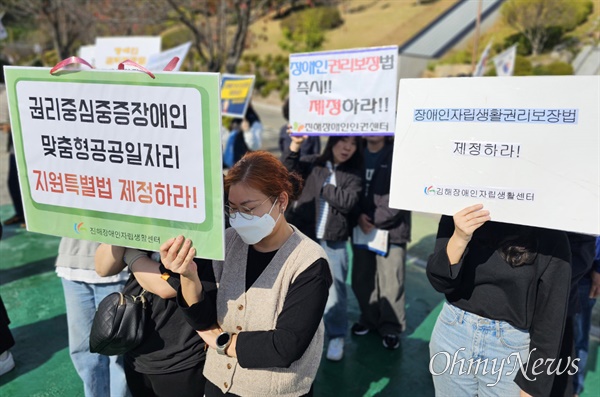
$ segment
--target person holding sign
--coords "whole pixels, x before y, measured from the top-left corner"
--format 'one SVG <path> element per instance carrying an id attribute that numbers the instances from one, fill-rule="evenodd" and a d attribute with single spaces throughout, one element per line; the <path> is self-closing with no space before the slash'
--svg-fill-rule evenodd
<path id="1" fill-rule="evenodd" d="M 177 300 L 189 323 L 199 334 L 209 347 L 204 372 L 207 381 L 205 393 L 206 397 L 219 396 L 291 396 L 312 395 L 312 388 L 321 357 L 324 335 L 322 318 L 332 279 L 325 253 L 321 247 L 287 222 L 284 212 L 290 201 L 296 198 L 303 184 L 299 175 L 289 172 L 276 157 L 264 150 L 247 154 L 229 170 L 224 182 L 229 201 L 224 210 L 232 226 L 226 230 L 224 261 L 213 261 L 211 266 L 192 260 L 197 252 L 190 240 L 180 236 L 170 239 L 161 246 L 161 259 L 167 268 L 181 275 L 181 285 Z M 214 280 L 211 285 L 202 274 L 206 268 L 214 270 Z"/>
<path id="2" fill-rule="evenodd" d="M 569 243 L 565 232 L 490 221 L 490 213 L 479 204 L 462 209 L 452 217 L 442 216 L 440 223 L 434 252 L 427 262 L 427 277 L 436 290 L 445 294 L 446 299 L 431 336 L 429 366 L 437 396 L 549 396 L 558 364 L 562 370 L 577 371 L 576 361 L 557 363 L 566 316 L 571 272 Z"/>
<path id="3" fill-rule="evenodd" d="M 392 167 L 393 139 L 382 136 L 367 136 L 364 154 L 365 163 L 363 178 L 363 190 L 358 207 L 358 223 L 353 232 L 353 257 L 352 288 L 357 298 L 360 309 L 360 320 L 352 326 L 352 332 L 356 335 L 365 335 L 372 329 L 380 334 L 384 347 L 393 350 L 400 346 L 400 335 L 406 328 L 405 293 L 404 283 L 405 275 L 406 245 L 410 241 L 411 223 L 411 211 L 392 209 L 388 205 Z"/>
<path id="4" fill-rule="evenodd" d="M 126 265 L 132 274 L 123 290 L 124 294 L 139 295 L 143 289 L 147 291 L 145 295 L 150 305 L 151 316 L 145 327 L 143 340 L 141 344 L 124 355 L 126 381 L 132 397 L 203 397 L 205 380 L 202 374 L 205 360 L 204 345 L 203 341 L 187 323 L 177 306 L 175 298 L 180 283 L 178 275 L 170 272 L 161 265 L 159 254 L 135 249 L 104 244 L 100 244 L 95 254 L 95 269 L 100 276 L 117 275 Z"/>
<path id="5" fill-rule="evenodd" d="M 288 150 L 282 157 L 286 168 L 300 172 L 305 181 L 305 186 L 300 197 L 292 209 L 293 223 L 319 243 L 327 254 L 334 279 L 334 283 L 330 291 L 324 317 L 326 332 L 329 339 L 329 344 L 326 357 L 330 360 L 337 361 L 342 360 L 344 349 L 344 338 L 347 332 L 347 302 L 346 281 L 348 269 L 347 243 L 353 221 L 351 219 L 352 210 L 358 202 L 361 190 L 362 138 L 354 136 L 330 136 L 322 155 L 299 157 L 300 148 L 306 137 L 293 137 Z"/>

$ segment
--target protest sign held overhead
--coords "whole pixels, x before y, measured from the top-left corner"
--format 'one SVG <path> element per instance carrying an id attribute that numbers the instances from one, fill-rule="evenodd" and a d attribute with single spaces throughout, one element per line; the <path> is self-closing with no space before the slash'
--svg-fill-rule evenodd
<path id="1" fill-rule="evenodd" d="M 195 242 L 199 257 L 223 259 L 223 209 L 220 136 L 211 136 L 209 131 L 220 131 L 219 75 L 211 73 L 157 73 L 154 80 L 144 73 L 125 71 L 84 71 L 50 74 L 47 68 L 6 67 L 5 70 L 16 156 L 28 230 L 37 232 L 157 251 L 162 242 L 173 236 L 184 234 Z"/>
<path id="2" fill-rule="evenodd" d="M 400 84 L 390 199 L 390 207 L 450 215 L 470 205 L 481 203 L 491 212 L 492 220 L 600 235 L 600 145 L 598 116 L 600 76 L 537 76 L 529 77 L 402 79 Z"/>
<path id="3" fill-rule="evenodd" d="M 323 52 L 291 54 L 289 60 L 290 110 L 290 122 L 293 135 L 394 135 L 398 66 L 398 46 L 379 47 Z"/>
<path id="4" fill-rule="evenodd" d="M 142 66 L 146 66 L 151 55 L 160 53 L 161 49 L 161 37 L 143 36 L 130 36 L 126 37 L 97 37 L 95 47 L 95 66 L 99 69 L 116 69 L 118 64 L 126 60 L 130 60 Z"/>
<path id="5" fill-rule="evenodd" d="M 251 101 L 255 78 L 255 75 L 244 75 L 222 74 L 221 81 L 221 105 L 222 115 L 226 116 L 242 118 L 245 116 L 247 107 Z"/>

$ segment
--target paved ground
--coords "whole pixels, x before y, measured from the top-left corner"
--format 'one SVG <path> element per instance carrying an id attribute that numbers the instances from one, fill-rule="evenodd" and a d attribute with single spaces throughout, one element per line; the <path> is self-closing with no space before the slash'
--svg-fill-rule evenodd
<path id="1" fill-rule="evenodd" d="M 11 328 L 18 344 L 12 349 L 17 365 L 16 369 L 0 378 L 0 396 L 22 397 L 35 396 L 83 396 L 82 385 L 73 368 L 68 353 L 65 307 L 61 284 L 53 269 L 59 238 L 29 232 L 16 226 L 6 227 L 0 246 L 0 291 L 12 321 Z M 401 348 L 395 351 L 384 350 L 379 337 L 372 334 L 362 337 L 347 336 L 346 356 L 341 362 L 335 363 L 322 360 L 315 386 L 315 395 L 319 397 L 356 396 L 434 396 L 431 376 L 428 371 L 428 342 L 443 297 L 432 289 L 419 262 L 425 260 L 432 249 L 437 223 L 436 216 L 414 213 L 413 240 L 408 250 L 412 260 L 407 267 L 407 310 L 408 328 L 403 336 Z M 278 129 L 283 122 L 277 106 L 254 104 L 266 126 L 264 147 L 275 152 Z M 13 214 L 6 188 L 7 156 L 4 151 L 5 135 L 0 140 L 0 219 L 5 219 Z M 589 371 L 586 381 L 589 391 L 581 397 L 597 396 L 600 389 L 600 357 L 598 353 L 599 343 L 595 339 L 591 347 Z M 357 319 L 358 309 L 350 289 L 349 323 Z"/>

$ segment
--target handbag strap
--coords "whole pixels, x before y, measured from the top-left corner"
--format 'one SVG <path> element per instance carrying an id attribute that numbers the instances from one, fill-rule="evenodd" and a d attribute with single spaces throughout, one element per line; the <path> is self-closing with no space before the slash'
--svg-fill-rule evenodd
<path id="1" fill-rule="evenodd" d="M 142 304 L 143 308 L 145 308 L 146 307 L 147 299 L 145 295 L 146 291 L 147 293 L 148 291 L 144 289 L 143 288 L 140 294 L 136 296 L 132 295 L 133 301 L 134 303 L 138 301 L 139 300 Z"/>

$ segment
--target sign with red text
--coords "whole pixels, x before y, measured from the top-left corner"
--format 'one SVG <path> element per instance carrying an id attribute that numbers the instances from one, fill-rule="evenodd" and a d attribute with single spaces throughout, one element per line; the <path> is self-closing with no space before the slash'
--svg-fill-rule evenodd
<path id="1" fill-rule="evenodd" d="M 324 52 L 290 54 L 289 60 L 290 122 L 293 135 L 394 135 L 398 72 L 398 46 L 389 46 Z"/>
<path id="2" fill-rule="evenodd" d="M 220 138 L 218 133 L 211 136 L 210 131 L 220 131 L 219 75 L 211 73 L 157 73 L 155 80 L 138 71 L 91 71 L 63 72 L 52 76 L 46 68 L 6 67 L 5 71 L 16 156 L 28 230 L 43 233 L 152 250 L 157 250 L 166 239 L 183 234 L 195 241 L 199 257 L 223 259 L 223 229 L 224 225 Z"/>
<path id="3" fill-rule="evenodd" d="M 120 63 L 126 60 L 130 60 L 142 66 L 146 66 L 150 56 L 161 52 L 161 36 L 126 36 L 124 37 L 97 37 L 95 45 L 95 66 L 99 69 L 116 69 Z"/>
<path id="4" fill-rule="evenodd" d="M 600 106 L 600 76 L 537 76 L 533 77 L 490 77 L 418 79 L 402 79 L 400 83 L 390 199 L 390 206 L 395 208 L 451 215 L 470 205 L 481 203 L 491 211 L 491 220 L 600 235 L 600 127 L 598 113 Z"/>

